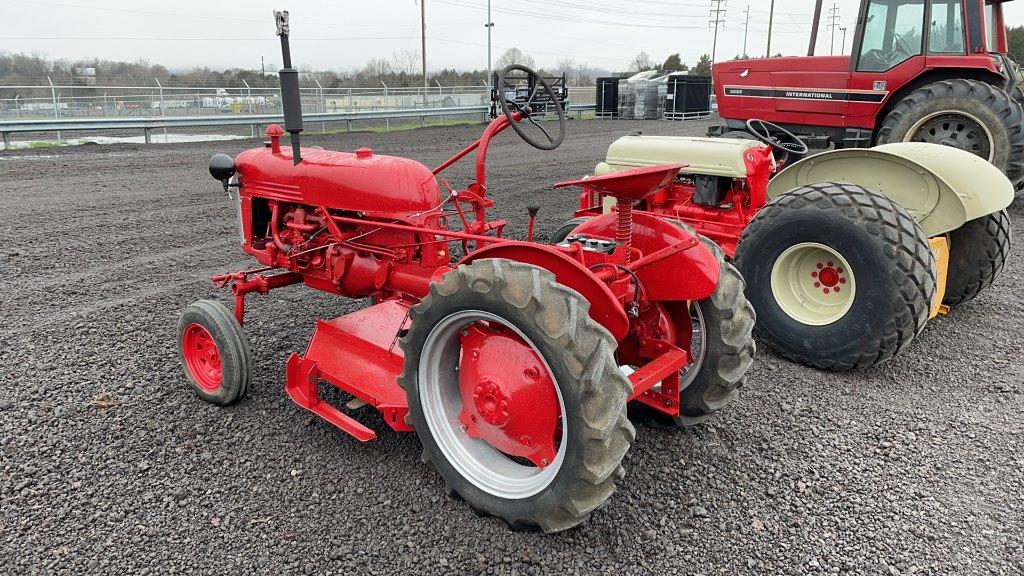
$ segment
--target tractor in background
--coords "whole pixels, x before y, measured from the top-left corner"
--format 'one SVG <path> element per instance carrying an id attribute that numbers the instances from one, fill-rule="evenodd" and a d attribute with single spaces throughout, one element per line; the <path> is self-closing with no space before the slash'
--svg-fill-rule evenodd
<path id="1" fill-rule="evenodd" d="M 234 295 L 233 310 L 214 300 L 201 300 L 185 308 L 179 320 L 180 356 L 187 377 L 198 397 L 219 406 L 243 399 L 253 382 L 251 350 L 243 328 L 247 297 L 298 284 L 343 297 L 371 300 L 370 306 L 339 318 L 318 321 L 306 350 L 287 360 L 285 391 L 295 403 L 363 442 L 376 438 L 377 432 L 364 423 L 363 407 L 373 407 L 393 431 L 416 432 L 423 445 L 423 460 L 434 465 L 448 488 L 480 511 L 502 518 L 512 526 L 557 531 L 577 525 L 609 498 L 624 473 L 621 463 L 635 436 L 626 405 L 674 427 L 701 422 L 736 399 L 754 355 L 752 306 L 744 299 L 741 275 L 693 234 L 652 214 L 632 213 L 631 206 L 673 182 L 683 163 L 641 167 L 587 180 L 587 186 L 621 202 L 619 211 L 589 220 L 584 241 L 558 248 L 532 240 L 536 209 L 530 208 L 526 240 L 504 238 L 505 220 L 491 220 L 485 161 L 490 141 L 510 127 L 535 148 L 550 150 L 560 145 L 566 128 L 563 110 L 554 106 L 558 121 L 541 128 L 532 117 L 534 98 L 550 101 L 557 97 L 549 84 L 529 68 L 512 65 L 501 72 L 528 75 L 532 92 L 520 101 L 500 100 L 503 114 L 489 123 L 481 138 L 433 170 L 413 160 L 377 154 L 363 147 L 352 153 L 300 147 L 302 124 L 297 72 L 291 65 L 287 11 L 275 13 L 285 63 L 280 73 L 285 127 L 268 126 L 266 145 L 231 157 L 220 153 L 211 158 L 210 171 L 237 205 L 242 250 L 260 265 L 212 279 Z M 457 190 L 438 174 L 476 151 L 476 180 Z M 344 408 L 331 405 L 319 395 L 324 382 L 352 398 Z M 287 131 L 291 149 L 281 141 Z"/>
<path id="2" fill-rule="evenodd" d="M 746 120 L 761 119 L 777 124 L 818 147 L 863 148 L 898 142 L 926 142 L 955 147 L 984 158 L 1001 170 L 1018 189 L 1024 184 L 1024 118 L 1021 69 L 1008 50 L 1003 5 L 1007 0 L 861 0 L 851 56 L 814 56 L 822 2 L 817 0 L 808 56 L 740 60 L 717 63 L 712 69 L 720 116 L 726 121 L 724 126 L 713 126 L 708 135 L 744 136 Z"/>
<path id="3" fill-rule="evenodd" d="M 746 282 L 746 294 L 758 314 L 755 333 L 777 352 L 794 361 L 821 369 L 844 370 L 874 366 L 905 350 L 931 318 L 973 298 L 993 283 L 1009 256 L 1011 234 L 1007 208 L 1015 196 L 1012 184 L 996 167 L 958 148 L 915 142 L 886 144 L 867 149 L 835 150 L 804 158 L 810 150 L 802 139 L 778 125 L 752 119 L 744 125 L 746 138 L 707 138 L 631 135 L 616 140 L 594 172 L 599 176 L 685 158 L 689 161 L 674 183 L 635 203 L 633 210 L 655 215 L 688 231 L 711 239 L 733 260 Z M 567 247 L 577 241 L 592 217 L 618 210 L 605 194 L 585 187 L 576 217 L 561 227 L 553 237 L 554 244 Z"/>

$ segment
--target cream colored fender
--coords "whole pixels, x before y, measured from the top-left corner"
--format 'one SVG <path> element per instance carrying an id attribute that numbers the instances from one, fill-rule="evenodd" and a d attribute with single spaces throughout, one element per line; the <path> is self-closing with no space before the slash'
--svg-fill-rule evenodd
<path id="1" fill-rule="evenodd" d="M 826 182 L 843 182 L 855 184 L 880 192 L 905 208 L 917 220 L 928 237 L 941 235 L 961 227 L 964 223 L 999 211 L 1009 206 L 1014 198 L 1014 187 L 1003 173 L 988 162 L 966 151 L 935 144 L 913 142 L 888 144 L 868 149 L 850 149 L 831 151 L 808 157 L 786 168 L 770 181 L 768 193 L 770 199 L 803 185 Z"/>

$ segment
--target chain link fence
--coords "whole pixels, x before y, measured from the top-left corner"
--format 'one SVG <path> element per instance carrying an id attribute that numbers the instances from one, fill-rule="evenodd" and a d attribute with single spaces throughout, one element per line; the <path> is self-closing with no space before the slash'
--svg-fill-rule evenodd
<path id="1" fill-rule="evenodd" d="M 158 142 L 257 136 L 257 125 L 231 124 L 216 125 L 216 118 L 283 114 L 279 89 L 275 87 L 252 87 L 247 84 L 229 87 L 180 87 L 162 86 L 157 80 L 153 86 L 72 86 L 62 85 L 0 86 L 0 122 L 46 120 L 58 122 L 81 119 L 126 119 L 197 118 L 203 121 L 197 125 L 165 127 L 151 137 Z M 487 106 L 490 101 L 488 86 L 393 88 L 387 86 L 355 88 L 325 88 L 317 84 L 300 88 L 304 113 L 335 114 L 339 113 L 408 110 L 431 110 Z M 419 116 L 414 113 L 402 118 L 361 118 L 353 120 L 307 122 L 306 131 L 329 133 L 340 131 L 387 131 L 433 125 L 481 122 L 486 118 L 476 110 L 465 113 Z M 56 131 L 11 133 L 12 137 L 26 142 L 9 144 L 13 147 L 73 142 L 82 140 L 150 141 L 140 128 L 98 128 L 64 133 Z M 569 87 L 570 102 L 575 105 L 593 105 L 595 97 L 594 87 Z"/>

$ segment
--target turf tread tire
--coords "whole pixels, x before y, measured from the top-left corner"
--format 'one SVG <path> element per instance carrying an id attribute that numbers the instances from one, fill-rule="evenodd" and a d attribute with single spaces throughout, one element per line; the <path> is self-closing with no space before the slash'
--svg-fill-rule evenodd
<path id="1" fill-rule="evenodd" d="M 514 529 L 541 529 L 548 533 L 564 530 L 581 523 L 614 492 L 615 484 L 625 475 L 621 462 L 635 438 L 635 430 L 626 415 L 626 401 L 633 388 L 615 361 L 616 341 L 607 330 L 589 316 L 589 303 L 577 292 L 556 282 L 553 274 L 538 267 L 503 259 L 482 259 L 456 267 L 430 286 L 428 295 L 410 310 L 411 327 L 399 341 L 406 358 L 399 382 L 409 398 L 408 424 L 416 430 L 423 446 L 422 460 L 437 468 L 449 492 L 456 494 L 478 511 L 504 519 Z M 418 374 L 420 351 L 433 326 L 452 313 L 467 309 L 488 310 L 516 326 L 533 341 L 549 364 L 562 395 L 570 433 L 565 460 L 553 481 L 539 493 L 525 499 L 502 499 L 485 492 L 461 476 L 446 460 L 426 425 L 419 399 Z"/>
<path id="2" fill-rule="evenodd" d="M 850 183 L 819 183 L 798 188 L 777 197 L 767 204 L 748 225 L 741 236 L 734 261 L 747 282 L 747 295 L 759 314 L 755 334 L 781 355 L 796 362 L 824 370 L 842 371 L 873 366 L 891 358 L 905 349 L 926 325 L 936 288 L 935 259 L 926 235 L 906 210 L 880 193 Z M 884 301 L 878 302 L 879 310 L 889 309 L 888 317 L 856 319 L 855 333 L 832 337 L 832 342 L 846 342 L 826 351 L 800 338 L 795 330 L 805 328 L 785 314 L 774 302 L 770 280 L 770 270 L 782 249 L 807 241 L 819 241 L 820 235 L 828 233 L 833 237 L 840 233 L 861 239 L 876 253 L 885 256 L 874 261 L 882 270 L 876 275 L 878 286 L 864 286 L 864 292 L 879 290 Z M 851 263 L 856 278 L 868 277 Z"/>
<path id="3" fill-rule="evenodd" d="M 942 302 L 949 306 L 955 306 L 971 300 L 992 284 L 1003 269 L 1009 257 L 1012 237 L 1010 219 L 1005 209 L 982 218 L 972 220 L 950 233 L 950 256 L 945 296 Z"/>

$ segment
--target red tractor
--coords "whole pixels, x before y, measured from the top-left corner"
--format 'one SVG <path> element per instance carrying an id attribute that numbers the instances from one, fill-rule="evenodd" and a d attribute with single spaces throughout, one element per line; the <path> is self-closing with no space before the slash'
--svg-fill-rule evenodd
<path id="1" fill-rule="evenodd" d="M 746 281 L 746 293 L 757 314 L 756 334 L 777 352 L 794 361 L 822 369 L 843 370 L 873 366 L 905 350 L 932 317 L 973 298 L 995 281 L 1010 254 L 1010 220 L 1005 210 L 1014 199 L 1014 187 L 997 168 L 964 150 L 927 143 L 894 143 L 867 149 L 832 150 L 804 158 L 809 148 L 798 136 L 770 123 L 752 119 L 745 124 L 747 139 L 670 137 L 634 134 L 617 139 L 609 148 L 606 159 L 595 168 L 599 178 L 622 171 L 687 159 L 675 182 L 638 201 L 630 208 L 657 216 L 713 240 L 736 265 Z M 587 219 L 619 210 L 619 204 L 596 188 L 585 187 L 576 217 L 554 234 L 555 244 L 569 247 L 590 224 Z"/>
<path id="2" fill-rule="evenodd" d="M 743 136 L 747 119 L 763 119 L 781 126 L 811 142 L 843 148 L 864 148 L 893 142 L 927 142 L 956 147 L 982 157 L 1004 172 L 1017 188 L 1024 184 L 1024 135 L 1020 68 L 1008 50 L 1002 4 L 1009 0 L 861 0 L 851 56 L 813 56 L 823 0 L 817 1 L 808 57 L 785 57 L 731 61 L 714 64 L 713 73 L 720 116 L 727 121 L 725 127 L 714 127 L 710 135 Z"/>
<path id="3" fill-rule="evenodd" d="M 652 215 L 633 213 L 629 207 L 673 181 L 682 163 L 644 167 L 589 180 L 587 185 L 623 202 L 616 214 L 593 218 L 572 245 L 556 247 L 532 241 L 536 209 L 531 208 L 526 240 L 504 238 L 505 220 L 489 220 L 485 160 L 490 141 L 509 126 L 534 147 L 551 150 L 563 140 L 565 123 L 559 107 L 557 126 L 540 127 L 531 116 L 534 97 L 556 97 L 548 83 L 524 66 L 505 68 L 527 74 L 534 91 L 522 104 L 502 100 L 503 115 L 490 122 L 480 139 L 433 170 L 410 159 L 378 155 L 365 148 L 349 153 L 299 147 L 302 123 L 296 70 L 290 66 L 287 13 L 275 13 L 284 56 L 281 83 L 286 127 L 269 126 L 266 146 L 231 156 L 213 156 L 209 170 L 228 192 L 237 191 L 242 250 L 261 266 L 212 279 L 235 295 L 234 311 L 207 299 L 186 307 L 179 324 L 181 361 L 198 397 L 221 406 L 243 399 L 251 384 L 251 351 L 243 329 L 246 296 L 300 283 L 337 296 L 372 299 L 373 305 L 342 317 L 318 321 L 306 351 L 288 358 L 286 391 L 293 401 L 363 442 L 378 434 L 355 417 L 362 406 L 372 406 L 394 432 L 415 431 L 423 444 L 423 459 L 436 467 L 447 486 L 478 510 L 503 518 L 509 525 L 559 531 L 578 524 L 609 497 L 624 473 L 620 462 L 636 436 L 627 414 L 627 403 L 651 422 L 674 426 L 700 422 L 735 399 L 754 355 L 752 309 L 744 298 L 740 274 L 691 233 Z M 476 179 L 464 189 L 454 189 L 436 175 L 476 151 Z M 318 391 L 324 382 L 352 397 L 345 410 L 327 403 Z M 291 136 L 290 150 L 281 143 L 285 129 Z"/>

